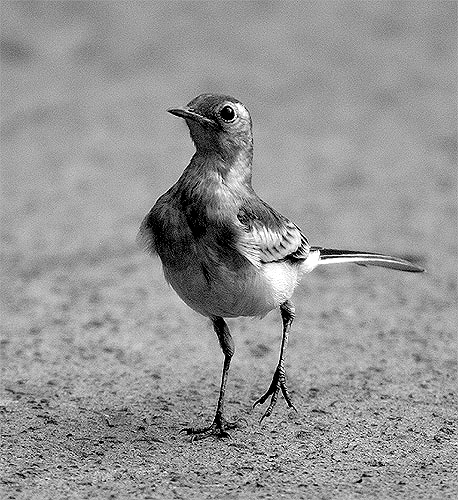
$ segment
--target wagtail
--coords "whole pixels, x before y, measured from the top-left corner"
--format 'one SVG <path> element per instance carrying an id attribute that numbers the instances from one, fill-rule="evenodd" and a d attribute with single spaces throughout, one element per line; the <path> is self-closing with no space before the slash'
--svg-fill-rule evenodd
<path id="1" fill-rule="evenodd" d="M 289 407 L 294 408 L 286 383 L 285 358 L 289 331 L 296 313 L 291 298 L 302 275 L 321 265 L 345 263 L 380 266 L 408 272 L 423 272 L 422 268 L 404 259 L 382 254 L 330 249 L 310 245 L 306 237 L 297 226 L 262 200 L 255 192 L 251 185 L 253 149 L 251 114 L 240 101 L 225 95 L 201 94 L 184 107 L 172 108 L 167 111 L 185 119 L 196 149 L 195 154 L 177 182 L 159 198 L 141 224 L 139 238 L 144 248 L 161 259 L 165 278 L 185 303 L 199 313 L 211 319 L 224 356 L 222 378 L 215 416 L 210 426 L 183 429 L 196 440 L 210 436 L 229 437 L 228 430 L 236 426 L 226 419 L 224 413 L 225 392 L 230 364 L 235 349 L 233 340 L 225 319 L 243 316 L 262 317 L 275 308 L 280 308 L 283 327 L 279 360 L 269 388 L 253 405 L 264 404 L 270 397 L 270 402 L 261 419 L 271 415 L 280 391 Z"/>

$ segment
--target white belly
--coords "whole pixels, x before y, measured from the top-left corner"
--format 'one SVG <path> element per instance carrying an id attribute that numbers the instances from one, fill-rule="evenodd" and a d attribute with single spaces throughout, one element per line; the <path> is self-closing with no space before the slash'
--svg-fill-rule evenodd
<path id="1" fill-rule="evenodd" d="M 193 309 L 203 315 L 208 317 L 217 316 L 226 317 L 249 316 L 263 316 L 287 300 L 291 298 L 298 281 L 299 265 L 283 262 L 264 263 L 259 269 L 249 264 L 244 268 L 236 272 L 223 268 L 218 269 L 210 279 L 206 279 L 197 263 L 179 271 L 164 267 L 165 277 L 183 301 Z"/>

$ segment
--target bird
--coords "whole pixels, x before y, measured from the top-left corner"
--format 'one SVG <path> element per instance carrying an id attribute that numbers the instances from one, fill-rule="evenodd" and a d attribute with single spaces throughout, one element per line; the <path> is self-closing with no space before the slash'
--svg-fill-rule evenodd
<path id="1" fill-rule="evenodd" d="M 271 415 L 281 392 L 289 408 L 296 409 L 287 386 L 285 360 L 289 334 L 295 315 L 292 295 L 302 276 L 319 266 L 331 264 L 354 263 L 365 266 L 379 266 L 407 272 L 424 272 L 423 268 L 405 259 L 378 253 L 330 249 L 311 245 L 299 227 L 260 198 L 252 188 L 253 138 L 250 112 L 239 100 L 227 95 L 206 93 L 198 96 L 183 107 L 169 108 L 168 112 L 185 120 L 196 150 L 189 163 L 175 184 L 160 197 L 142 221 L 137 239 L 146 252 L 160 257 L 165 278 L 181 299 L 192 309 L 211 320 L 224 356 L 219 395 L 213 420 L 207 425 L 181 429 L 194 440 L 210 437 L 227 438 L 239 422 L 228 421 L 225 415 L 225 393 L 231 361 L 236 349 L 226 319 L 237 317 L 263 317 L 272 310 L 279 309 L 282 322 L 282 335 L 279 359 L 270 384 L 265 393 L 254 402 L 253 407 L 269 402 L 259 422 Z"/>

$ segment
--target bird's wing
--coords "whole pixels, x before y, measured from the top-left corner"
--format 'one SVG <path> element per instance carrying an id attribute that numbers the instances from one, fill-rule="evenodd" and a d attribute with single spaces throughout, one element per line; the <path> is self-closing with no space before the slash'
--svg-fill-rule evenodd
<path id="1" fill-rule="evenodd" d="M 249 261 L 258 266 L 262 263 L 274 262 L 287 259 L 292 260 L 304 260 L 309 256 L 310 246 L 307 240 L 298 227 L 260 199 L 245 201 L 239 210 L 238 219 L 242 226 L 242 233 L 238 243 L 238 249 Z"/>

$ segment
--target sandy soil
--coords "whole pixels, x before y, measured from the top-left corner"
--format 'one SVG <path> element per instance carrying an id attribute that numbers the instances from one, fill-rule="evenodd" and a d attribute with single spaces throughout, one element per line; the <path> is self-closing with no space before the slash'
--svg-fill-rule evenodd
<path id="1" fill-rule="evenodd" d="M 456 64 L 456 2 L 341 2 L 333 4 L 267 3 L 184 4 L 4 2 L 2 17 L 2 372 L 0 406 L 2 441 L 2 498 L 183 498 L 349 498 L 444 499 L 457 497 L 457 357 Z M 241 421 L 231 440 L 208 440 L 192 443 L 179 429 L 211 420 L 218 392 L 222 355 L 208 321 L 188 309 L 165 284 L 159 263 L 138 251 L 134 236 L 144 213 L 178 176 L 193 152 L 184 124 L 165 113 L 167 107 L 183 104 L 202 91 L 216 91 L 234 94 L 250 107 L 255 124 L 255 187 L 262 196 L 300 225 L 314 244 L 411 254 L 429 270 L 424 276 L 347 266 L 316 271 L 305 278 L 295 297 L 297 313 L 287 356 L 288 381 L 298 412 L 288 410 L 281 399 L 272 416 L 259 425 L 262 408 L 251 409 L 252 402 L 268 387 L 277 360 L 281 328 L 279 315 L 229 321 L 237 345 L 228 386 L 227 414 Z"/>

